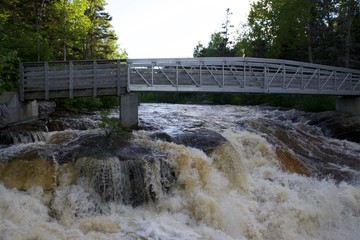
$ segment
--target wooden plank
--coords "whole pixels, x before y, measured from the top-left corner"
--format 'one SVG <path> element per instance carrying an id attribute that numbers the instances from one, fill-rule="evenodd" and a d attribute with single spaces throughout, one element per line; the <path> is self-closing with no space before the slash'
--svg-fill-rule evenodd
<path id="1" fill-rule="evenodd" d="M 117 64 L 116 62 L 114 63 L 100 64 L 98 61 L 97 65 L 97 69 L 103 69 L 116 70 L 117 68 Z"/>
<path id="2" fill-rule="evenodd" d="M 24 78 L 39 77 L 39 76 L 44 77 L 44 73 L 46 72 L 42 71 L 40 72 L 24 72 Z"/>
<path id="3" fill-rule="evenodd" d="M 30 72 L 35 72 L 44 71 L 44 63 L 43 65 L 34 67 L 26 67 L 24 64 L 24 71 L 25 73 Z"/>
<path id="4" fill-rule="evenodd" d="M 67 67 L 68 63 L 67 65 L 57 66 L 53 66 L 49 65 L 49 71 L 56 72 L 60 72 L 69 70 L 68 69 L 68 65 Z"/>

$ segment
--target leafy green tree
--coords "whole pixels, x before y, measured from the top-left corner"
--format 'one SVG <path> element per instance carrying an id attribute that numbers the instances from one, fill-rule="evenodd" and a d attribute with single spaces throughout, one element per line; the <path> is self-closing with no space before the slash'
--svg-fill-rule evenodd
<path id="1" fill-rule="evenodd" d="M 348 67 L 358 66 L 359 62 L 360 52 L 360 47 L 359 30 L 358 30 L 360 18 L 360 0 L 339 0 L 339 14 L 337 20 L 338 32 L 340 40 L 340 44 L 339 48 L 341 53 L 340 52 L 339 65 L 350 68 Z"/>
<path id="2" fill-rule="evenodd" d="M 56 59 L 71 60 L 83 59 L 83 55 L 86 37 L 89 30 L 91 26 L 91 21 L 85 13 L 89 6 L 87 0 L 76 0 L 70 1 L 66 0 L 56 1 L 54 8 L 54 12 L 56 13 L 50 20 L 54 21 L 52 24 L 55 26 L 52 31 L 52 40 L 54 41 L 56 48 Z"/>
<path id="3" fill-rule="evenodd" d="M 290 59 L 303 61 L 306 59 L 311 59 L 311 52 L 307 51 L 310 43 L 309 39 L 310 35 L 309 28 L 310 17 L 313 1 L 303 0 L 294 0 L 290 1 L 280 0 L 261 0 L 252 3 L 250 12 L 248 18 L 248 31 L 238 43 L 238 48 L 245 49 L 244 55 L 248 56 L 278 58 Z M 307 52 L 309 55 L 305 56 Z"/>
<path id="4" fill-rule="evenodd" d="M 209 43 L 208 42 L 208 47 L 205 47 L 200 43 L 195 47 L 194 52 L 194 57 L 228 57 L 233 56 L 232 48 L 231 50 L 227 45 L 227 39 L 223 37 L 221 33 L 220 32 L 216 32 L 211 35 L 211 39 Z"/>
<path id="5" fill-rule="evenodd" d="M 19 61 L 75 60 L 84 59 L 103 58 L 107 59 L 111 58 L 126 57 L 126 52 L 120 52 L 116 43 L 117 37 L 111 25 L 111 16 L 103 10 L 106 4 L 106 0 L 32 0 L 28 1 L 14 0 L 0 0 L 0 90 L 9 90 L 15 87 L 18 79 L 17 72 Z"/>
<path id="6" fill-rule="evenodd" d="M 87 34 L 86 44 L 85 45 L 84 58 L 100 58 L 104 59 L 113 58 L 117 58 L 121 55 L 117 49 L 117 45 L 116 44 L 117 40 L 117 36 L 112 28 L 111 23 L 112 17 L 108 13 L 104 12 L 106 4 L 105 0 L 88 0 L 88 7 L 84 14 L 89 18 L 91 22 L 91 26 Z"/>
<path id="7" fill-rule="evenodd" d="M 13 90 L 17 85 L 17 68 L 15 68 L 16 64 L 18 60 L 17 56 L 17 52 L 11 49 L 7 46 L 6 42 L 8 38 L 4 31 L 6 27 L 6 23 L 10 16 L 10 12 L 6 10 L 4 5 L 1 5 L 0 8 L 0 94 L 5 90 Z"/>
<path id="8" fill-rule="evenodd" d="M 224 23 L 222 25 L 222 31 L 211 34 L 211 37 L 207 47 L 206 47 L 201 43 L 200 42 L 195 46 L 193 54 L 194 57 L 230 57 L 234 56 L 234 52 L 232 46 L 232 41 L 230 41 L 230 28 L 232 28 L 233 27 L 230 22 L 229 16 L 232 14 L 228 8 L 226 11 L 226 19 Z"/>
<path id="9" fill-rule="evenodd" d="M 289 1 L 281 0 L 259 0 L 251 4 L 251 9 L 249 14 L 247 27 L 243 31 L 235 47 L 235 53 L 243 52 L 245 56 L 278 58 L 295 60 L 354 68 L 359 68 L 360 46 L 359 30 L 360 14 L 360 0 L 293 0 Z"/>

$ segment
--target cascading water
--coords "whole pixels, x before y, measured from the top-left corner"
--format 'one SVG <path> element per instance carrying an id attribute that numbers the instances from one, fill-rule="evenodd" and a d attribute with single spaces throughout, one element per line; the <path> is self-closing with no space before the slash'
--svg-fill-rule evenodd
<path id="1" fill-rule="evenodd" d="M 311 123 L 310 114 L 297 111 L 255 107 L 174 105 L 160 104 L 145 104 L 140 106 L 140 129 L 131 135 L 112 133 L 93 127 L 88 130 L 81 128 L 51 129 L 42 138 L 35 141 L 4 145 L 0 149 L 0 239 L 335 239 L 360 239 L 360 144 L 329 137 L 326 131 Z M 66 126 L 59 121 L 55 126 Z M 113 114 L 116 118 L 119 114 L 114 110 Z"/>

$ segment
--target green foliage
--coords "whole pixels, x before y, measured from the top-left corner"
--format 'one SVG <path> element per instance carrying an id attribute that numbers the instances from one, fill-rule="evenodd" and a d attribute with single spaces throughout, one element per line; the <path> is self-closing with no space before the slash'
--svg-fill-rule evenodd
<path id="1" fill-rule="evenodd" d="M 115 135 L 120 135 L 126 138 L 129 138 L 130 136 L 131 129 L 123 127 L 120 122 L 119 119 L 120 118 L 110 118 L 109 116 L 109 112 L 107 111 L 103 111 L 101 114 L 101 119 L 102 123 L 101 126 L 105 131 L 107 136 L 109 137 Z"/>
<path id="2" fill-rule="evenodd" d="M 220 32 L 216 32 L 211 35 L 211 39 L 207 47 L 205 47 L 200 43 L 195 47 L 194 52 L 194 57 L 229 57 L 233 56 L 233 52 L 228 46 L 228 41 Z"/>
<path id="3" fill-rule="evenodd" d="M 103 96 L 98 98 L 88 97 L 82 97 L 71 99 L 56 99 L 57 109 L 72 112 L 84 112 L 96 110 L 101 109 L 108 109 L 113 107 L 119 105 L 119 101 L 118 97 L 112 96 Z"/>
<path id="4" fill-rule="evenodd" d="M 103 59 L 126 58 L 126 52 L 119 50 L 116 43 L 117 37 L 111 25 L 111 16 L 103 10 L 105 10 L 106 0 L 59 0 L 53 1 L 49 0 L 33 1 L 7 0 L 2 0 L 0 6 L 0 92 L 6 90 L 14 90 L 17 86 L 19 61 L 77 60 L 99 58 Z M 89 107 L 83 104 L 83 100 L 67 101 L 60 101 L 67 108 L 72 108 L 77 104 L 82 107 L 87 108 Z M 93 100 L 91 106 L 101 105 L 108 100 L 98 102 Z"/>
<path id="5" fill-rule="evenodd" d="M 250 57 L 268 57 L 302 61 L 353 68 L 359 68 L 360 58 L 360 0 L 317 0 L 313 1 L 305 0 L 294 0 L 290 1 L 280 0 L 259 0 L 252 3 L 248 19 L 247 27 L 243 29 L 235 48 L 238 54 L 241 49 L 243 54 Z"/>
<path id="6" fill-rule="evenodd" d="M 220 32 L 213 33 L 207 47 L 198 42 L 194 50 L 194 57 L 242 56 L 285 59 L 360 69 L 360 0 L 278 0 L 260 0 L 252 2 L 246 25 L 242 26 L 237 40 L 234 45 L 227 45 L 228 37 Z M 166 96 L 155 94 L 146 96 L 145 100 L 155 101 L 154 98 L 172 102 L 199 103 L 203 102 L 217 104 L 254 105 L 260 104 L 300 109 L 307 111 L 315 111 L 334 110 L 336 98 L 331 96 L 300 96 L 286 95 L 220 94 L 167 95 Z"/>
<path id="7" fill-rule="evenodd" d="M 9 91 L 13 90 L 17 88 L 18 70 L 17 68 L 19 60 L 18 61 L 17 55 L 15 51 L 6 51 L 5 49 L 1 49 L 1 46 L 0 48 L 0 93 L 4 91 Z"/>
<path id="8" fill-rule="evenodd" d="M 229 16 L 233 13 L 231 13 L 229 8 L 225 11 L 227 12 L 225 21 L 222 25 L 222 31 L 211 34 L 211 38 L 209 42 L 207 47 L 206 47 L 201 43 L 200 42 L 195 46 L 193 54 L 194 57 L 232 57 L 234 56 L 234 52 L 232 48 L 232 41 L 229 40 L 230 32 L 230 28 L 234 27 L 230 24 Z"/>
<path id="9" fill-rule="evenodd" d="M 73 112 L 84 112 L 99 109 L 102 105 L 102 104 L 99 98 L 85 97 L 78 97 L 80 98 L 70 99 L 56 99 L 56 104 L 58 109 Z"/>
<path id="10" fill-rule="evenodd" d="M 119 105 L 119 97 L 115 96 L 103 96 L 99 97 L 99 98 L 102 104 L 102 108 L 109 109 Z"/>
<path id="11" fill-rule="evenodd" d="M 330 65 L 360 69 L 360 0 L 293 0 L 289 1 L 285 0 L 260 0 L 252 2 L 247 22 L 238 32 L 237 41 L 232 45 L 228 45 L 228 31 L 216 32 L 212 34 L 208 46 L 198 43 L 194 49 L 194 57 L 244 56 L 253 57 L 275 58 L 293 60 Z"/>

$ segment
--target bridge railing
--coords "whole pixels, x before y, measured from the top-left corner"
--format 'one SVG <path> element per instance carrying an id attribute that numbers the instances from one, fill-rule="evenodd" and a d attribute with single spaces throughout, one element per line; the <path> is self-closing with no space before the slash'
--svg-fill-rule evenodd
<path id="1" fill-rule="evenodd" d="M 79 96 L 87 96 L 116 95 L 120 96 L 122 89 L 126 88 L 127 70 L 127 66 L 124 60 L 95 60 L 73 61 L 30 62 L 20 63 L 20 96 L 21 100 L 36 99 L 65 98 L 63 97 L 71 98 Z"/>
<path id="2" fill-rule="evenodd" d="M 180 58 L 178 59 L 131 59 L 127 60 L 128 68 L 128 83 L 129 91 L 172 91 L 195 92 L 241 92 L 264 93 L 307 94 L 348 95 L 360 95 L 360 71 L 356 70 L 313 64 L 291 61 L 272 59 L 249 58 Z"/>
<path id="3" fill-rule="evenodd" d="M 174 59 L 148 59 L 106 60 L 38 62 L 20 64 L 20 96 L 21 100 L 58 98 L 65 97 L 113 95 L 119 96 L 127 91 L 131 92 L 148 91 L 210 92 L 218 92 L 304 94 L 347 95 L 360 96 L 360 71 L 356 70 L 284 60 L 253 58 L 176 58 Z"/>

